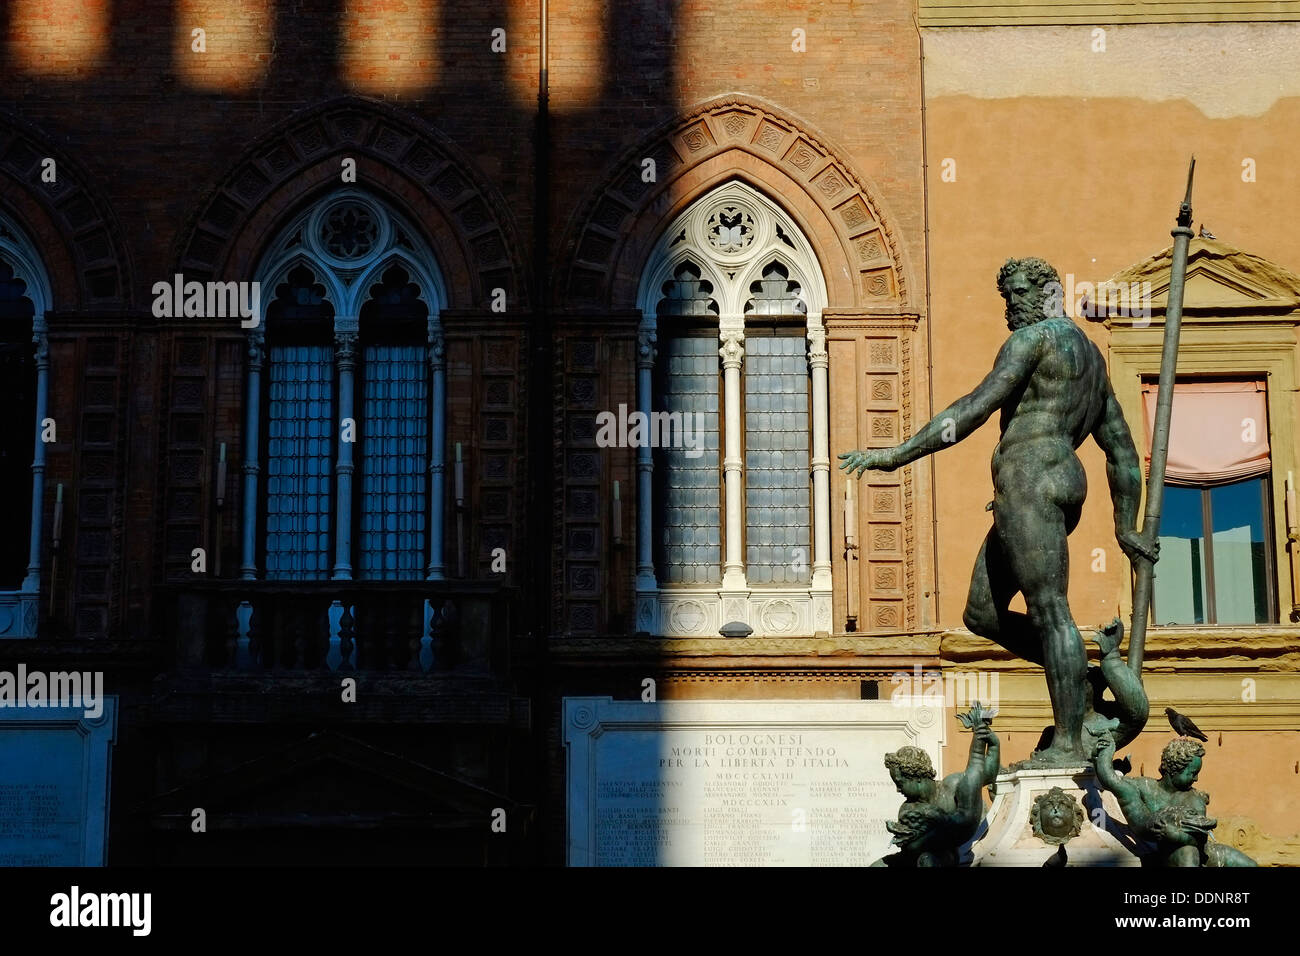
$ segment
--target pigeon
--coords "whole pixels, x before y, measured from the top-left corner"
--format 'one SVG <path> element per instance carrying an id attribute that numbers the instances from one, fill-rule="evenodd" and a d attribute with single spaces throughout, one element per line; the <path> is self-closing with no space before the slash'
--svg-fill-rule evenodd
<path id="1" fill-rule="evenodd" d="M 1038 742 L 1034 749 L 1034 752 L 1045 751 L 1050 747 L 1054 738 L 1055 725 L 1048 725 L 1043 729 Z"/>
<path id="2" fill-rule="evenodd" d="M 1192 737 L 1208 743 L 1208 739 L 1190 719 L 1180 714 L 1170 707 L 1165 707 L 1165 713 L 1174 731 L 1182 737 Z"/>
<path id="3" fill-rule="evenodd" d="M 1205 228 L 1203 223 L 1199 228 L 1198 237 L 1208 239 L 1218 239 L 1214 235 Z"/>

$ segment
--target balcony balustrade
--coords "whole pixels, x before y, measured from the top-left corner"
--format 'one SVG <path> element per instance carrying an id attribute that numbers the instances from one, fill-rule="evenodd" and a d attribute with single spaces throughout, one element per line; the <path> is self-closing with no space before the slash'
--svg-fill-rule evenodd
<path id="1" fill-rule="evenodd" d="M 161 588 L 158 620 L 175 638 L 178 669 L 253 672 L 266 674 L 329 671 L 433 672 L 453 670 L 463 674 L 504 675 L 508 665 L 508 644 L 519 601 L 515 590 L 498 584 L 456 581 L 418 582 L 276 582 L 220 581 Z"/>

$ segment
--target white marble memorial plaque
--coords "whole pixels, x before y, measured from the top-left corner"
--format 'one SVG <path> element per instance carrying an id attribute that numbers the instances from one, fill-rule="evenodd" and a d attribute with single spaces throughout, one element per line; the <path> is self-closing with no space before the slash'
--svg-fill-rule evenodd
<path id="1" fill-rule="evenodd" d="M 0 866 L 101 866 L 105 863 L 111 755 L 116 729 L 117 697 L 105 696 L 99 714 L 88 718 L 83 707 L 0 708 Z"/>
<path id="2" fill-rule="evenodd" d="M 909 744 L 926 750 L 941 776 L 940 752 L 943 740 L 942 708 L 881 701 L 673 701 L 645 703 L 598 698 L 565 698 L 564 721 L 568 761 L 568 860 L 570 865 L 625 866 L 866 866 L 889 851 L 891 837 L 885 827 L 902 802 L 883 763 L 883 754 Z"/>

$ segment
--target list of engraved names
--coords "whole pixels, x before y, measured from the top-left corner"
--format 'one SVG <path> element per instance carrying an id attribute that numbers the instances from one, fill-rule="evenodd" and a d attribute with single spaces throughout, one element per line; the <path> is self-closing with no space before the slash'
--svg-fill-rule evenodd
<path id="1" fill-rule="evenodd" d="M 906 742 L 890 734 L 849 727 L 752 730 L 673 728 L 651 733 L 610 733 L 598 743 L 596 794 L 596 864 L 609 866 L 668 865 L 746 866 L 775 865 L 867 865 L 890 847 L 885 821 L 894 818 L 900 799 L 883 765 L 883 753 Z"/>

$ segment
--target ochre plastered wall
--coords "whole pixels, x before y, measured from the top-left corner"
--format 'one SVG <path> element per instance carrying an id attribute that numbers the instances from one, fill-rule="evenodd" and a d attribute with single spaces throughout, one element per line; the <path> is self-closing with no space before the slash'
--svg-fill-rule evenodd
<path id="1" fill-rule="evenodd" d="M 981 381 L 1007 334 L 994 277 L 1007 256 L 1041 256 L 1077 281 L 1101 281 L 1167 246 L 1191 153 L 1197 154 L 1194 217 L 1222 239 L 1289 268 L 1300 268 L 1300 234 L 1292 227 L 1300 207 L 1300 170 L 1293 161 L 1296 132 L 1300 130 L 1300 89 L 1292 60 L 1300 54 L 1300 24 L 1152 24 L 1109 28 L 1106 53 L 1089 53 L 1090 31 L 1082 27 L 951 28 L 924 30 L 935 408 L 941 409 Z M 939 554 L 939 623 L 959 627 L 973 560 L 990 522 L 983 508 L 991 497 L 989 462 L 998 435 L 993 422 L 958 447 L 939 454 L 936 465 Z M 1101 623 L 1114 615 L 1127 571 L 1114 540 L 1103 456 L 1090 441 L 1080 451 L 1090 485 L 1082 522 L 1071 538 L 1071 603 L 1079 623 Z M 1105 549 L 1105 571 L 1092 571 L 1095 547 Z M 1243 161 L 1254 159 L 1256 182 L 1243 182 Z M 1105 353 L 1105 331 L 1082 323 Z M 945 160 L 952 160 L 956 181 L 944 181 Z"/>
<path id="2" fill-rule="evenodd" d="M 1042 256 L 1076 282 L 1104 280 L 1168 247 L 1191 153 L 1196 153 L 1195 222 L 1227 242 L 1293 271 L 1300 270 L 1300 172 L 1294 160 L 1300 117 L 1300 25 L 1185 23 L 1106 26 L 1106 52 L 1092 52 L 1092 27 L 994 27 L 925 29 L 924 40 L 934 407 L 941 409 L 981 381 L 1007 334 L 994 276 L 1006 257 Z M 1300 634 L 1284 617 L 1270 652 L 1252 651 L 1248 632 L 1215 628 L 1151 637 L 1148 647 L 1169 645 L 1145 669 L 1153 713 L 1147 729 L 1130 747 L 1134 771 L 1157 777 L 1160 749 L 1172 736 L 1162 711 L 1168 704 L 1190 714 L 1211 737 L 1198 787 L 1210 793 L 1220 837 L 1267 862 L 1296 864 L 1300 842 L 1291 808 L 1300 792 L 1300 685 L 1293 658 Z M 959 629 L 973 560 L 989 524 L 989 462 L 998 434 L 994 420 L 959 446 L 936 456 L 939 624 Z M 1078 452 L 1088 474 L 1089 496 L 1080 525 L 1071 538 L 1071 606 L 1082 629 L 1113 617 L 1128 586 L 1128 568 L 1115 543 L 1103 455 L 1090 440 Z M 999 649 L 966 636 L 963 653 L 944 640 L 943 667 L 1001 672 L 1003 763 L 1028 757 L 1051 714 L 1040 669 L 1009 664 Z M 950 712 L 944 772 L 964 767 L 969 739 Z M 1108 357 L 1108 333 L 1102 323 L 1078 321 Z M 1283 610 L 1290 606 L 1286 566 L 1279 568 Z M 1105 571 L 1093 570 L 1095 547 L 1105 550 Z M 1242 698 L 1249 678 L 1258 679 L 1255 700 Z M 1254 183 L 1243 180 L 1245 160 L 1253 160 Z"/>

